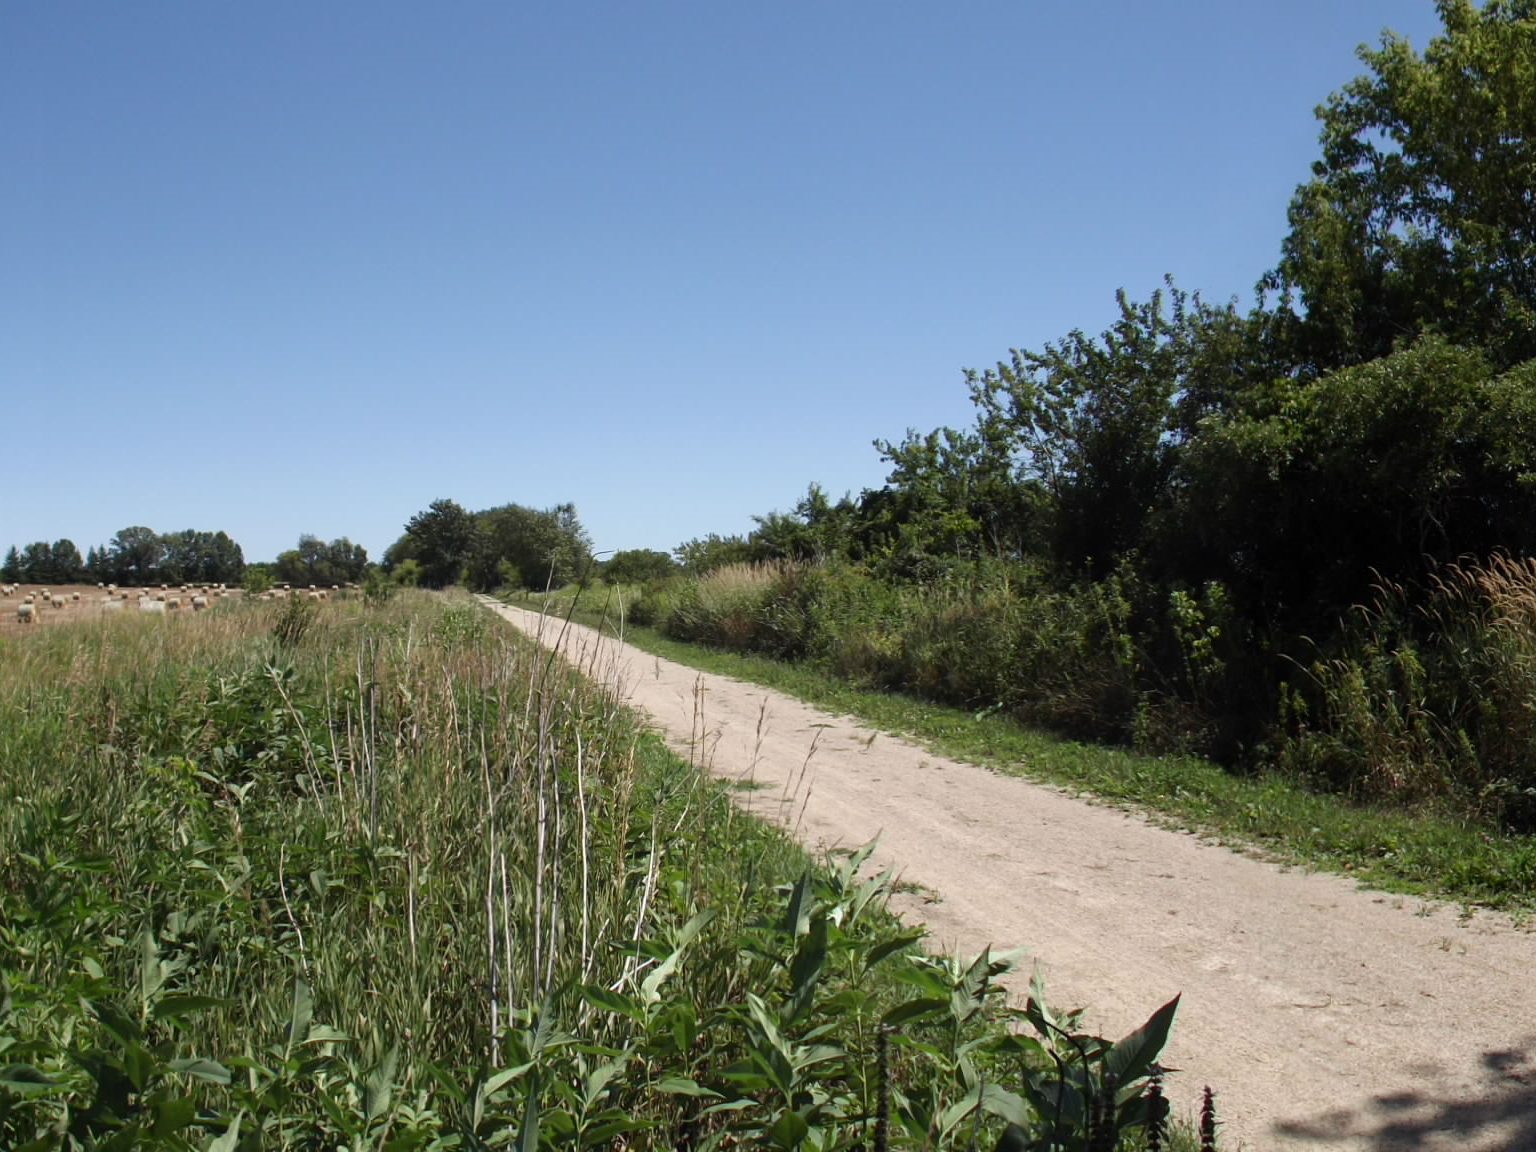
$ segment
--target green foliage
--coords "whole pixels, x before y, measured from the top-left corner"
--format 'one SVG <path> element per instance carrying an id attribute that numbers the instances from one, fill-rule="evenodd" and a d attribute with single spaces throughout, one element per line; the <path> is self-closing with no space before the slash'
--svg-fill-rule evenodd
<path id="1" fill-rule="evenodd" d="M 1429 561 L 1450 562 L 1463 554 L 1486 555 L 1500 546 L 1522 551 L 1536 546 L 1533 481 L 1536 477 L 1536 364 L 1495 376 L 1480 353 L 1430 338 L 1369 364 L 1333 372 L 1307 384 L 1282 381 L 1249 394 L 1240 410 L 1209 422 L 1185 448 L 1178 469 L 1180 496 L 1176 537 L 1188 548 L 1187 567 L 1228 582 L 1245 612 L 1312 635 L 1326 634 L 1349 606 L 1367 599 L 1376 572 L 1391 580 L 1413 580 Z"/>
<path id="2" fill-rule="evenodd" d="M 269 591 L 273 588 L 276 582 L 272 566 L 264 563 L 254 563 L 246 566 L 243 573 L 241 585 L 248 595 L 256 596 Z"/>
<path id="3" fill-rule="evenodd" d="M 668 553 L 645 549 L 616 551 L 602 566 L 602 578 L 610 584 L 648 584 L 666 579 L 676 571 L 677 565 Z"/>
<path id="4" fill-rule="evenodd" d="M 440 499 L 433 502 L 428 509 L 413 516 L 406 526 L 406 534 L 412 541 L 411 557 L 419 564 L 420 582 L 425 587 L 440 588 L 458 583 L 475 542 L 475 527 L 473 517 L 456 503 L 447 499 Z"/>
<path id="5" fill-rule="evenodd" d="M 561 587 L 586 577 L 592 561 L 591 543 L 572 505 L 567 504 L 541 511 L 512 504 L 473 513 L 474 538 L 465 577 L 467 585 L 476 590 L 491 591 L 501 587 L 521 587 L 538 590 Z"/>
<path id="6" fill-rule="evenodd" d="M 748 540 L 739 536 L 722 537 L 713 533 L 705 537 L 692 539 L 678 546 L 674 551 L 678 564 L 690 574 L 697 576 L 718 568 L 734 564 L 749 564 L 762 558 L 757 548 Z"/>
<path id="7" fill-rule="evenodd" d="M 1414 597 L 1403 586 L 1383 585 L 1373 606 L 1355 615 L 1341 654 L 1313 661 L 1285 696 L 1290 739 L 1282 746 L 1287 767 L 1359 797 L 1440 806 L 1450 812 L 1469 814 L 1491 826 L 1526 833 L 1536 831 L 1536 770 L 1530 755 L 1536 744 L 1536 561 L 1499 556 L 1486 565 L 1449 566 L 1437 572 L 1428 596 Z"/>
<path id="8" fill-rule="evenodd" d="M 797 1150 L 866 1147 L 882 1125 L 890 1147 L 958 1148 L 1001 1138 L 1006 1121 L 1032 1132 L 1059 1126 L 1027 1101 L 1031 1083 L 1050 1094 L 1054 1067 L 1019 1049 L 997 981 L 1008 965 L 987 955 L 967 964 L 924 957 L 882 907 L 891 878 L 868 873 L 869 847 L 813 869 L 783 838 L 734 811 L 724 790 L 669 753 L 633 716 L 508 634 L 471 604 L 403 594 L 376 609 L 341 601 L 287 654 L 278 654 L 265 605 L 239 604 L 199 629 L 168 629 L 130 616 L 0 649 L 0 750 L 14 770 L 0 776 L 0 945 L 9 959 L 0 988 L 0 1144 L 8 1148 L 558 1148 L 765 1145 Z M 83 719 L 72 704 L 82 692 L 101 704 Z"/>
<path id="9" fill-rule="evenodd" d="M 277 580 L 303 587 L 310 585 L 327 588 L 359 581 L 368 567 L 368 557 L 365 549 L 344 537 L 326 543 L 311 535 L 300 535 L 296 548 L 279 554 L 273 568 Z"/>
<path id="10" fill-rule="evenodd" d="M 1536 10 L 1528 0 L 1437 0 L 1445 31 L 1417 55 L 1406 40 L 1387 33 L 1379 48 L 1358 51 L 1368 71 L 1334 94 L 1320 110 L 1322 154 L 1311 181 L 1298 189 L 1290 208 L 1290 231 L 1270 285 L 1298 294 L 1306 312 L 1297 325 L 1300 355 L 1318 370 L 1387 355 L 1401 335 L 1433 330 L 1458 343 L 1482 346 L 1496 364 L 1507 366 L 1536 358 L 1536 230 L 1527 191 L 1536 181 Z"/>

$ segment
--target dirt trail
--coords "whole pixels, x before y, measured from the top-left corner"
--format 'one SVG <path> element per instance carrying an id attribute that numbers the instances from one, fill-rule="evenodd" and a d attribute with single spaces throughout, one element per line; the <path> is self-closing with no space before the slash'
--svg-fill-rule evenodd
<path id="1" fill-rule="evenodd" d="M 1090 1008 L 1089 1024 L 1103 1034 L 1120 1035 L 1177 992 L 1185 993 L 1165 1063 L 1182 1070 L 1169 1087 L 1179 1107 L 1188 1109 L 1205 1082 L 1217 1089 L 1228 1149 L 1326 1149 L 1352 1152 L 1536 1150 L 1536 937 L 1492 913 L 1459 918 L 1457 910 L 1360 890 L 1343 877 L 1285 870 L 1042 786 L 945 759 L 767 689 L 675 665 L 572 625 L 565 632 L 566 651 L 608 681 L 619 697 L 650 714 L 677 750 L 703 759 L 719 777 L 753 778 L 764 788 L 741 795 L 743 805 L 791 829 L 810 847 L 855 846 L 879 836 L 878 859 L 920 889 L 897 900 L 903 917 L 927 925 L 937 947 L 973 954 L 982 946 L 1023 947 L 1042 965 L 1053 1004 Z M 539 616 L 488 602 L 520 628 L 539 636 Z M 562 622 L 545 620 L 542 638 L 552 645 Z"/>

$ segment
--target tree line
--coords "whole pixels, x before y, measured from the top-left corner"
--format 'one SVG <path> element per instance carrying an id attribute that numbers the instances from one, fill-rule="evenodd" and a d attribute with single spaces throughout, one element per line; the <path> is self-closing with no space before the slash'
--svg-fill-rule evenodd
<path id="1" fill-rule="evenodd" d="M 143 585 L 163 583 L 239 583 L 246 565 L 241 547 L 226 533 L 190 530 L 161 534 L 145 526 L 131 526 L 118 531 L 109 544 L 90 548 L 83 557 L 75 543 L 67 538 L 51 543 L 39 541 L 19 549 L 12 545 L 0 566 L 0 579 L 33 584 L 110 583 L 125 585 Z"/>
<path id="2" fill-rule="evenodd" d="M 784 559 L 845 566 L 885 586 L 1021 598 L 1081 614 L 1072 652 L 1099 643 L 1125 683 L 1103 734 L 1132 740 L 1165 710 L 1199 711 L 1200 747 L 1233 762 L 1272 758 L 1281 745 L 1326 732 L 1334 742 L 1326 771 L 1347 777 L 1375 752 L 1348 743 L 1367 715 L 1411 734 L 1445 762 L 1482 756 L 1498 726 L 1486 707 L 1496 674 L 1444 648 L 1449 614 L 1492 621 L 1488 588 L 1525 576 L 1503 560 L 1536 554 L 1536 1 L 1438 0 L 1443 29 L 1420 54 L 1393 34 L 1358 52 L 1366 71 L 1319 107 L 1321 154 L 1292 198 L 1277 263 L 1258 276 L 1252 304 L 1213 304 L 1169 281 L 1141 301 L 1119 292 L 1117 319 L 1097 336 L 1081 331 L 965 374 L 974 422 L 875 443 L 890 472 L 884 486 L 835 501 L 815 485 L 790 511 L 761 515 L 749 535 L 692 539 L 676 549 L 677 561 L 696 575 L 733 562 Z M 984 658 L 1022 661 L 1032 642 L 1021 635 Z M 1443 698 L 1433 725 L 1392 710 Z M 840 583 L 841 608 L 799 603 L 797 612 L 854 613 L 856 598 Z M 954 607 L 947 644 L 961 643 L 954 629 L 989 626 Z M 1012 687 L 980 680 L 972 704 Z M 935 691 L 958 693 L 948 675 L 928 678 Z M 1085 674 L 1061 682 L 1065 694 L 1080 690 Z"/>

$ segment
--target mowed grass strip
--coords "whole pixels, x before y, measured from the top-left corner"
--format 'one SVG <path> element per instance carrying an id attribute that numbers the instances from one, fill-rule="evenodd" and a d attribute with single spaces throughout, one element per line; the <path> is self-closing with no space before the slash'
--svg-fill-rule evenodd
<path id="1" fill-rule="evenodd" d="M 956 709 L 900 694 L 866 689 L 814 667 L 676 641 L 651 628 L 625 624 L 622 638 L 645 651 L 680 664 L 774 688 L 815 706 L 922 743 L 934 752 L 1079 793 L 1096 801 L 1134 808 L 1159 822 L 1196 833 L 1285 864 L 1346 873 L 1379 890 L 1504 910 L 1522 916 L 1536 906 L 1536 841 L 1527 836 L 1497 836 L 1454 813 L 1404 810 L 1352 803 L 1347 797 L 1310 790 L 1305 783 L 1272 771 L 1239 776 L 1198 757 L 1145 755 L 1127 749 L 1084 744 L 1026 728 L 1005 714 Z M 526 607 L 569 612 L 574 601 L 576 621 L 617 633 L 617 604 L 604 588 L 574 598 L 570 590 L 514 601 Z"/>

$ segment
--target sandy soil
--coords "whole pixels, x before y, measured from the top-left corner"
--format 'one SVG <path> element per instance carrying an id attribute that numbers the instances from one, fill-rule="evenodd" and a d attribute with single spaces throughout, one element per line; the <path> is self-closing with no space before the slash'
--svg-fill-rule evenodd
<path id="1" fill-rule="evenodd" d="M 1185 994 L 1165 1063 L 1179 1070 L 1169 1089 L 1181 1109 L 1192 1107 L 1202 1084 L 1216 1088 L 1227 1148 L 1493 1152 L 1536 1148 L 1536 936 L 1498 915 L 1459 911 L 1361 890 L 1345 878 L 1283 869 L 1059 791 L 950 760 L 760 687 L 696 672 L 571 626 L 563 631 L 567 654 L 595 670 L 623 699 L 648 713 L 678 751 L 706 762 L 717 776 L 755 780 L 762 788 L 742 794 L 741 804 L 787 827 L 812 848 L 858 845 L 879 836 L 878 862 L 895 868 L 917 890 L 899 899 L 898 912 L 927 926 L 937 947 L 974 954 L 982 946 L 1026 948 L 1042 967 L 1053 1004 L 1090 1008 L 1090 1026 L 1119 1036 L 1176 993 Z M 486 601 L 520 628 L 541 635 L 540 617 Z M 563 624 L 545 620 L 541 637 L 552 645 Z"/>

